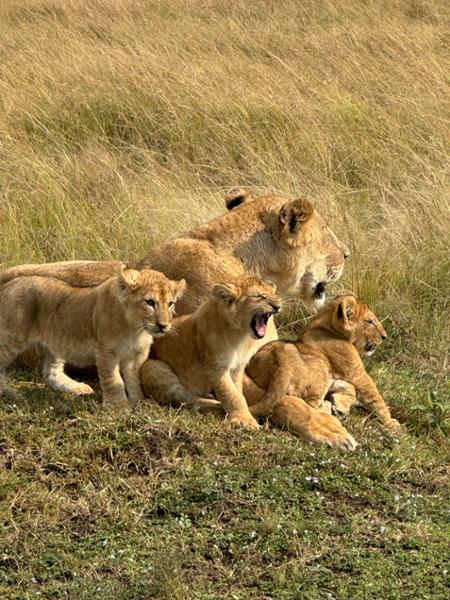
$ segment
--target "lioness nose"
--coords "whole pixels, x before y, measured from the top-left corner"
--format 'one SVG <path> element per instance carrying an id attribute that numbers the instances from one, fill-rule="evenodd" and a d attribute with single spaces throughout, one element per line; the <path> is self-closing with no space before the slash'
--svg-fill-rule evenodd
<path id="1" fill-rule="evenodd" d="M 344 245 L 343 250 L 344 259 L 347 259 L 350 255 L 350 251 L 348 247 Z"/>
<path id="2" fill-rule="evenodd" d="M 382 333 L 381 336 L 384 341 L 387 337 L 387 334 L 386 333 Z"/>

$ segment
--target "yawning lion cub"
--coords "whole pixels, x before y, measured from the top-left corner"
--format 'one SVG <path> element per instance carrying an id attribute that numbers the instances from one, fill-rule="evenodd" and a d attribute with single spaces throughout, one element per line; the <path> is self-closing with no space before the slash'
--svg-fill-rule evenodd
<path id="1" fill-rule="evenodd" d="M 139 378 L 140 367 L 146 358 L 153 338 L 161 335 L 170 329 L 175 302 L 182 294 L 185 288 L 185 281 L 170 281 L 162 273 L 148 269 L 138 271 L 122 266 L 120 273 L 96 287 L 77 288 L 51 277 L 32 276 L 15 278 L 0 286 L 0 395 L 12 392 L 5 381 L 5 370 L 18 354 L 36 342 L 46 349 L 44 368 L 44 379 L 52 388 L 77 394 L 89 393 L 93 391 L 88 385 L 71 380 L 64 372 L 64 360 L 80 367 L 96 364 L 105 403 L 119 407 L 128 407 L 128 401 L 133 405 L 143 396 Z"/>
<path id="2" fill-rule="evenodd" d="M 257 422 L 250 413 L 242 391 L 242 381 L 245 367 L 256 347 L 248 342 L 252 339 L 262 339 L 266 335 L 268 319 L 281 309 L 280 299 L 276 294 L 274 285 L 252 276 L 244 275 L 239 277 L 232 283 L 214 285 L 211 296 L 191 315 L 178 317 L 174 321 L 173 334 L 156 340 L 150 357 L 158 360 L 149 360 L 142 367 L 141 380 L 145 394 L 161 401 L 170 395 L 175 403 L 195 404 L 195 397 L 204 397 L 212 393 L 222 405 L 231 423 L 257 429 Z"/>

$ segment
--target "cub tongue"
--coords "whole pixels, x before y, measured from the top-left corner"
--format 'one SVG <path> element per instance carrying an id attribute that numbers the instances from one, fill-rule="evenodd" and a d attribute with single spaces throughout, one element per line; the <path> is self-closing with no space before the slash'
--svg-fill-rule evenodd
<path id="1" fill-rule="evenodd" d="M 264 337 L 267 329 L 267 325 L 265 321 L 263 316 L 257 316 L 256 319 L 256 331 L 257 333 L 261 338 Z"/>

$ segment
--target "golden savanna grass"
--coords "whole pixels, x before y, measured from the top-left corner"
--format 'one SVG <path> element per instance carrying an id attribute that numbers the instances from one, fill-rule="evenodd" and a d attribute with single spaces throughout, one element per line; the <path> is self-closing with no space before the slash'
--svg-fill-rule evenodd
<path id="1" fill-rule="evenodd" d="M 0 266 L 25 262 L 80 258 L 125 258 L 143 256 L 151 246 L 223 211 L 223 191 L 233 184 L 249 185 L 255 192 L 274 191 L 287 195 L 308 194 L 353 251 L 342 284 L 364 295 L 379 314 L 391 317 L 392 356 L 408 363 L 442 373 L 448 370 L 450 315 L 449 96 L 450 51 L 448 34 L 450 7 L 447 1 L 400 0 L 372 2 L 272 0 L 237 1 L 27 0 L 5 0 L 0 7 Z"/>
<path id="2" fill-rule="evenodd" d="M 111 416 L 100 408 L 100 396 L 77 399 L 42 386 L 36 373 L 17 371 L 10 374 L 20 399 L 0 402 L 0 597 L 9 600 L 34 598 L 91 600 L 304 598 L 369 599 L 448 598 L 448 400 L 450 317 L 450 200 L 449 196 L 450 92 L 450 2 L 443 0 L 1 0 L 0 5 L 0 268 L 30 261 L 143 257 L 153 245 L 224 211 L 223 194 L 231 185 L 249 186 L 254 193 L 307 194 L 353 251 L 338 287 L 353 288 L 381 316 L 390 336 L 367 368 L 404 430 L 398 439 L 389 437 L 378 421 L 355 414 L 345 424 L 360 444 L 352 454 L 308 444 L 267 425 L 258 433 L 229 429 L 214 418 L 145 403 L 135 413 Z M 283 336 L 303 317 L 297 303 L 284 303 Z"/>

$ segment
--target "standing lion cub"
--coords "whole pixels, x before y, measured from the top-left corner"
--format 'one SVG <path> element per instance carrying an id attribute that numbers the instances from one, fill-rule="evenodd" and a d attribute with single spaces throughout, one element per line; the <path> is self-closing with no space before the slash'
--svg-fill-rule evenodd
<path id="1" fill-rule="evenodd" d="M 140 271 L 122 266 L 119 274 L 94 287 L 77 288 L 51 277 L 36 276 L 15 278 L 0 286 L 0 395 L 12 392 L 6 383 L 5 370 L 17 355 L 33 344 L 39 343 L 46 351 L 43 373 L 45 381 L 54 389 L 77 394 L 92 393 L 90 386 L 70 379 L 63 371 L 65 361 L 80 367 L 96 364 L 105 404 L 116 407 L 126 407 L 134 404 L 143 397 L 139 376 L 141 366 L 147 357 L 152 340 L 170 329 L 175 303 L 186 287 L 185 281 L 170 281 L 162 273 L 148 269 Z"/>

